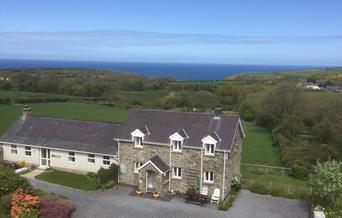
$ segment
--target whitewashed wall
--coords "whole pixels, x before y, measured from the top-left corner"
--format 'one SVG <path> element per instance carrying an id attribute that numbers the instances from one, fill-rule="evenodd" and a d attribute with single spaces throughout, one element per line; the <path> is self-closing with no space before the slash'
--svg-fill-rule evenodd
<path id="1" fill-rule="evenodd" d="M 16 155 L 15 154 L 11 154 L 11 145 L 7 144 L 3 144 L 5 145 L 2 145 L 3 149 L 3 154 L 4 160 L 15 162 L 17 162 L 23 160 L 30 164 L 39 165 L 40 161 L 40 149 L 38 148 L 31 147 L 31 152 L 32 156 L 30 157 L 25 155 L 25 146 L 17 146 L 17 151 L 18 151 Z"/>
<path id="2" fill-rule="evenodd" d="M 95 155 L 95 163 L 88 163 L 88 153 L 83 153 L 75 152 L 75 163 L 68 161 L 68 151 L 52 149 L 50 149 L 50 166 L 53 168 L 64 169 L 69 171 L 90 172 L 96 172 L 102 167 L 106 168 L 103 164 L 103 155 Z M 3 146 L 3 152 L 4 160 L 8 161 L 17 162 L 25 159 L 26 163 L 33 164 L 39 166 L 40 164 L 40 148 L 31 147 L 32 155 L 31 157 L 25 156 L 25 146 L 17 145 L 18 155 L 11 154 L 11 145 L 5 144 Z M 110 156 L 110 163 L 117 163 L 113 156 Z"/>

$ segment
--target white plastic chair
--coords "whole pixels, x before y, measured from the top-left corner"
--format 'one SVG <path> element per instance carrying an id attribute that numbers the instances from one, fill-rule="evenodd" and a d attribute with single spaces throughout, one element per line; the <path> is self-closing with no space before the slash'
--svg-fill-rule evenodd
<path id="1" fill-rule="evenodd" d="M 215 203 L 218 204 L 220 196 L 220 189 L 216 188 L 215 187 L 214 192 L 212 195 L 211 199 L 211 203 Z"/>
<path id="2" fill-rule="evenodd" d="M 202 187 L 201 194 L 207 196 L 208 194 L 208 187 Z"/>

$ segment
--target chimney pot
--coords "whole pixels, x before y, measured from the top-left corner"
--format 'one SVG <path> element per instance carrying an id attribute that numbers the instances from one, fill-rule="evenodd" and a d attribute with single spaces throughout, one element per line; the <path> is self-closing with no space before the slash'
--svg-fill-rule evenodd
<path id="1" fill-rule="evenodd" d="M 221 117 L 222 113 L 222 111 L 223 111 L 221 107 L 217 107 L 216 109 L 215 107 L 214 113 L 215 117 L 219 117 L 217 118 Z"/>
<path id="2" fill-rule="evenodd" d="M 25 105 L 22 111 L 22 114 L 21 119 L 25 120 L 29 114 L 30 116 L 32 112 L 32 109 L 27 106 L 29 105 Z"/>

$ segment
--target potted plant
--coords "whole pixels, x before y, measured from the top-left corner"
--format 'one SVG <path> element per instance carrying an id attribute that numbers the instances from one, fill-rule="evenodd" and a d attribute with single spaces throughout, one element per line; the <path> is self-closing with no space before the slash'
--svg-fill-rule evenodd
<path id="1" fill-rule="evenodd" d="M 136 191 L 137 196 L 141 196 L 143 193 L 143 191 L 139 188 L 137 188 Z"/>
<path id="2" fill-rule="evenodd" d="M 153 197 L 156 199 L 160 197 L 160 193 L 158 191 L 154 191 L 153 193 Z"/>

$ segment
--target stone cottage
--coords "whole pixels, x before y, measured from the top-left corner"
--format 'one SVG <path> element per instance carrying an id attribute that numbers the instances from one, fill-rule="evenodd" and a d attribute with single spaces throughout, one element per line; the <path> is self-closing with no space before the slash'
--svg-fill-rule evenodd
<path id="1" fill-rule="evenodd" d="M 232 177 L 240 172 L 240 164 L 242 140 L 245 136 L 239 117 L 224 115 L 221 109 L 216 109 L 214 113 L 198 113 L 135 109 L 129 111 L 127 118 L 122 124 L 107 122 L 85 121 L 36 116 L 30 115 L 30 110 L 26 108 L 21 116 L 7 131 L 0 139 L 0 143 L 4 160 L 17 162 L 24 159 L 27 163 L 36 165 L 42 168 L 54 168 L 71 171 L 88 172 L 95 172 L 102 167 L 108 167 L 113 163 L 118 164 L 120 168 L 119 183 L 133 185 L 138 187 L 145 192 L 159 191 L 162 196 L 167 192 L 185 192 L 190 188 L 198 188 L 207 187 L 210 196 L 215 188 L 220 188 L 222 199 L 229 191 Z"/>

